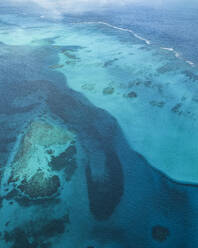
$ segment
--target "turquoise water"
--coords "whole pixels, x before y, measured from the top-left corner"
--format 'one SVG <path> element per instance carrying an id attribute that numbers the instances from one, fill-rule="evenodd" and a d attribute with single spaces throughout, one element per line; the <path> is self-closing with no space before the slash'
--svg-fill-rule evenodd
<path id="1" fill-rule="evenodd" d="M 113 248 L 122 247 L 126 248 L 159 247 L 197 247 L 197 198 L 198 168 L 197 125 L 198 117 L 197 106 L 198 102 L 197 89 L 198 75 L 196 63 L 191 63 L 177 54 L 176 50 L 156 45 L 128 27 L 117 26 L 103 21 L 87 21 L 75 18 L 52 21 L 38 16 L 25 16 L 5 13 L 1 15 L 0 40 L 0 104 L 1 200 L 0 247 L 31 248 L 96 247 Z"/>

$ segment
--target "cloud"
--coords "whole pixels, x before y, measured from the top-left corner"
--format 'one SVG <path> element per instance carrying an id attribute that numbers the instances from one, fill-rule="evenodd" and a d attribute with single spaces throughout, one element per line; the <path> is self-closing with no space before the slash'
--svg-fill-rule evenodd
<path id="1" fill-rule="evenodd" d="M 35 11 L 35 5 L 36 7 L 38 12 L 44 11 L 46 16 L 47 15 L 52 16 L 57 18 L 62 16 L 62 14 L 67 13 L 80 13 L 88 11 L 101 11 L 105 9 L 110 9 L 121 8 L 125 7 L 130 4 L 152 4 L 159 5 L 164 0 L 7 0 L 6 3 L 11 3 L 19 5 L 24 5 L 29 6 L 33 5 Z"/>
<path id="2" fill-rule="evenodd" d="M 120 8 L 125 7 L 129 5 L 134 4 L 138 5 L 139 4 L 144 5 L 155 6 L 155 7 L 171 5 L 172 6 L 175 4 L 185 4 L 185 3 L 189 5 L 190 2 L 196 2 L 196 0 L 6 0 L 13 3 L 30 5 L 32 4 L 38 8 L 39 9 L 49 13 L 52 16 L 56 17 L 60 17 L 64 13 L 79 13 L 87 11 L 100 11 L 106 9 L 116 8 Z"/>

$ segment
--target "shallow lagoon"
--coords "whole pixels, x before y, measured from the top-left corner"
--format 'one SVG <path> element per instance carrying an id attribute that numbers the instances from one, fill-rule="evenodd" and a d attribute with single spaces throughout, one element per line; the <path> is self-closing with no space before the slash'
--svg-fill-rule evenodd
<path id="1" fill-rule="evenodd" d="M 52 21 L 36 17 L 17 17 L 13 15 L 3 15 L 4 24 L 1 28 L 0 37 L 0 77 L 1 81 L 0 92 L 1 182 L 1 247 L 50 247 L 54 248 L 71 247 L 114 247 L 197 247 L 198 240 L 196 234 L 197 224 L 196 220 L 197 204 L 197 128 L 197 88 L 198 74 L 195 68 L 175 56 L 173 52 L 155 47 L 145 40 L 139 39 L 127 30 L 121 30 L 105 23 L 71 21 L 73 22 Z"/>

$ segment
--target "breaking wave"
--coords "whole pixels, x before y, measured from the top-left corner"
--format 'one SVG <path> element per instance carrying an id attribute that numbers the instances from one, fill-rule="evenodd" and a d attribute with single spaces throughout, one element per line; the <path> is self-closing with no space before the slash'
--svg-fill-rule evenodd
<path id="1" fill-rule="evenodd" d="M 72 24 L 99 24 L 107 26 L 111 28 L 126 32 L 131 33 L 133 36 L 142 41 L 146 43 L 144 44 L 150 45 L 153 43 L 149 40 L 143 37 L 132 30 L 127 28 L 119 27 L 106 22 L 98 21 L 89 21 L 87 22 L 76 22 Z M 184 60 L 185 62 L 186 63 L 193 67 L 195 66 L 194 62 L 187 60 L 181 56 L 182 55 L 173 48 L 165 47 L 160 47 L 160 49 L 169 51 L 173 53 L 176 58 Z"/>

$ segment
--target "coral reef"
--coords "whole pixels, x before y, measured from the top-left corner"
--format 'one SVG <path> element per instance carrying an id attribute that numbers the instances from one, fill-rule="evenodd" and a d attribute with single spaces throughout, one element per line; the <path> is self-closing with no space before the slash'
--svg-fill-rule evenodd
<path id="1" fill-rule="evenodd" d="M 106 61 L 104 64 L 104 68 L 105 67 L 111 66 L 114 62 L 118 60 L 118 58 L 114 58 L 114 59 Z"/>
<path id="2" fill-rule="evenodd" d="M 149 102 L 152 106 L 162 108 L 165 104 L 165 102 L 161 101 L 157 102 L 159 101 L 153 101 L 155 100 Z"/>
<path id="3" fill-rule="evenodd" d="M 31 221 L 21 226 L 16 227 L 16 228 L 9 232 L 5 230 L 3 237 L 6 243 L 13 243 L 12 248 L 47 248 L 51 247 L 51 243 L 46 241 L 47 238 L 56 237 L 54 236 L 60 235 L 64 233 L 67 225 L 70 224 L 69 215 L 67 214 L 62 217 L 49 220 L 43 219 L 39 219 L 36 221 Z"/>
<path id="4" fill-rule="evenodd" d="M 128 94 L 124 94 L 124 97 L 131 98 L 137 98 L 137 93 L 133 91 L 129 92 Z"/>
<path id="5" fill-rule="evenodd" d="M 113 94 L 115 90 L 114 89 L 114 88 L 110 86 L 103 89 L 103 94 L 105 95 L 109 95 Z"/>
<path id="6" fill-rule="evenodd" d="M 30 124 L 19 145 L 18 151 L 15 156 L 11 165 L 11 170 L 10 177 L 8 181 L 10 183 L 15 183 L 15 188 L 19 189 L 24 194 L 33 199 L 53 196 L 57 192 L 60 185 L 60 175 L 55 172 L 65 167 L 67 180 L 71 179 L 76 167 L 76 162 L 74 156 L 76 154 L 75 139 L 75 135 L 66 128 L 54 123 L 45 121 L 35 121 Z"/>
<path id="7" fill-rule="evenodd" d="M 74 144 L 70 145 L 65 151 L 58 156 L 57 157 L 53 156 L 52 157 L 51 161 L 50 161 L 49 165 L 53 170 L 58 171 L 64 169 L 65 175 L 65 177 L 66 181 L 70 181 L 77 167 L 76 155 L 77 151 L 75 146 L 75 142 Z"/>
<path id="8" fill-rule="evenodd" d="M 95 89 L 95 84 L 91 84 L 85 83 L 87 84 L 84 84 L 80 87 L 85 90 L 92 91 Z"/>
<path id="9" fill-rule="evenodd" d="M 55 69 L 62 68 L 65 66 L 62 64 L 56 64 L 48 67 L 51 69 Z"/>
<path id="10" fill-rule="evenodd" d="M 180 110 L 182 106 L 182 104 L 180 103 L 176 104 L 171 110 L 171 111 L 180 115 L 181 113 L 182 115 L 182 111 Z"/>
<path id="11" fill-rule="evenodd" d="M 190 80 L 197 81 L 198 81 L 198 75 L 197 75 L 194 73 L 188 70 L 185 70 L 181 73 L 184 73 L 188 79 L 189 78 Z"/>
<path id="12" fill-rule="evenodd" d="M 26 194 L 30 197 L 32 198 L 45 197 L 49 197 L 56 193 L 57 192 L 60 185 L 60 181 L 58 175 L 50 176 L 46 178 L 44 172 L 42 171 L 38 171 L 31 177 L 29 181 L 26 180 L 28 179 L 24 179 L 18 187 L 22 192 Z"/>

